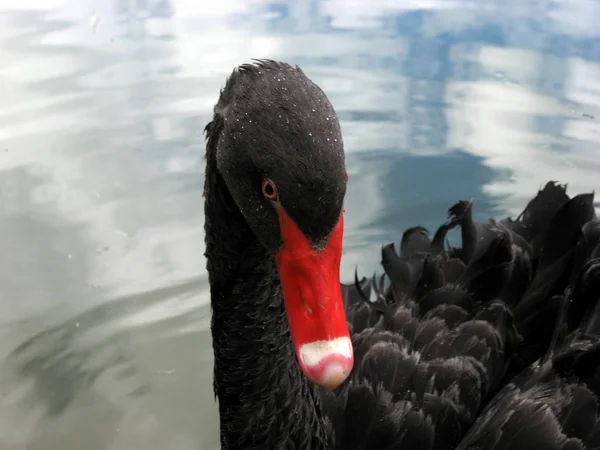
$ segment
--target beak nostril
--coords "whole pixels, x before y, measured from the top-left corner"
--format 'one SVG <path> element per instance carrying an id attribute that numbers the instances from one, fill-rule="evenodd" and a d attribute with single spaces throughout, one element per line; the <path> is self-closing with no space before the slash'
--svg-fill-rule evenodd
<path id="1" fill-rule="evenodd" d="M 313 311 L 309 304 L 304 300 L 303 299 L 303 303 L 306 310 L 308 314 L 312 316 L 313 315 Z"/>

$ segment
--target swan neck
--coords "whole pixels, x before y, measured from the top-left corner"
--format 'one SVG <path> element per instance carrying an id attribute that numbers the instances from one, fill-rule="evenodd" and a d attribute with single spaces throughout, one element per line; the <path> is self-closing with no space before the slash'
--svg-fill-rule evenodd
<path id="1" fill-rule="evenodd" d="M 274 259 L 267 253 L 249 228 L 227 192 L 223 181 L 207 167 L 207 180 L 212 180 L 211 186 L 205 186 L 205 217 L 211 218 L 205 222 L 206 255 L 211 291 L 212 320 L 211 325 L 214 355 L 214 388 L 219 404 L 221 443 L 223 449 L 306 448 L 327 449 L 327 433 L 319 396 L 315 386 L 309 383 L 301 372 L 295 357 L 281 295 L 281 289 Z"/>

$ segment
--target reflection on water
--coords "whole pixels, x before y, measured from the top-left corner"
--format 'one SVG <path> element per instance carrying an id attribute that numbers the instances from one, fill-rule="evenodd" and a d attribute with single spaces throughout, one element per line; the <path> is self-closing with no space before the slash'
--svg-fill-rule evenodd
<path id="1" fill-rule="evenodd" d="M 204 268 L 202 214 L 203 129 L 222 84 L 232 67 L 253 57 L 268 57 L 297 63 L 328 93 L 342 120 L 349 175 L 343 278 L 349 280 L 356 266 L 366 275 L 377 268 L 381 243 L 398 239 L 403 228 L 418 222 L 432 229 L 445 215 L 445 209 L 458 198 L 475 198 L 478 218 L 514 213 L 549 178 L 567 182 L 572 193 L 598 188 L 600 124 L 600 3 L 590 0 L 519 1 L 478 3 L 467 1 L 372 1 L 310 0 L 196 2 L 191 0 L 46 1 L 44 11 L 32 0 L 21 0 L 18 7 L 0 7 L 0 204 L 1 295 L 0 304 L 0 447 L 13 449 L 218 449 L 216 406 L 213 397 L 207 278 Z"/>

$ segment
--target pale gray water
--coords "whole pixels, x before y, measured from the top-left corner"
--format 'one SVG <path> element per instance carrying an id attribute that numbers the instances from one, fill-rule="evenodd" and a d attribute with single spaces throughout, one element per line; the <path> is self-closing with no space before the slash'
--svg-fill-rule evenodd
<path id="1" fill-rule="evenodd" d="M 356 265 L 365 276 L 378 267 L 380 244 L 399 238 L 404 227 L 421 222 L 431 229 L 445 218 L 446 207 L 459 198 L 474 198 L 479 218 L 516 212 L 548 178 L 568 182 L 572 194 L 600 187 L 600 2 L 583 0 L 494 2 L 393 0 L 384 1 L 328 0 L 292 1 L 94 0 L 0 0 L 0 282 L 0 449 L 54 450 L 218 449 L 218 420 L 212 392 L 212 355 L 202 227 L 203 130 L 227 73 L 252 57 L 271 57 L 299 64 L 328 94 L 342 119 L 349 173 L 343 278 L 349 281 Z"/>

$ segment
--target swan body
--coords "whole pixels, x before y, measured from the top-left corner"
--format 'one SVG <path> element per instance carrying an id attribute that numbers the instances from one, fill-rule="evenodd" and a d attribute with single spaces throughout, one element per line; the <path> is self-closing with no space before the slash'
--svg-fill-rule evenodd
<path id="1" fill-rule="evenodd" d="M 596 307 L 600 293 L 600 224 L 596 219 L 592 193 L 569 197 L 564 187 L 550 181 L 515 219 L 474 223 L 471 202 L 459 201 L 449 209 L 448 218 L 431 237 L 422 226 L 404 231 L 399 251 L 391 244 L 382 248 L 383 279 L 340 284 L 339 273 L 343 233 L 343 204 L 347 181 L 341 132 L 335 111 L 323 92 L 296 66 L 265 60 L 237 67 L 227 81 L 206 130 L 205 225 L 207 266 L 211 290 L 213 348 L 215 357 L 214 388 L 219 404 L 222 449 L 428 449 L 543 450 L 600 449 L 599 405 L 600 381 L 600 314 Z M 455 227 L 461 230 L 462 245 L 457 249 L 445 245 L 446 233 Z"/>

